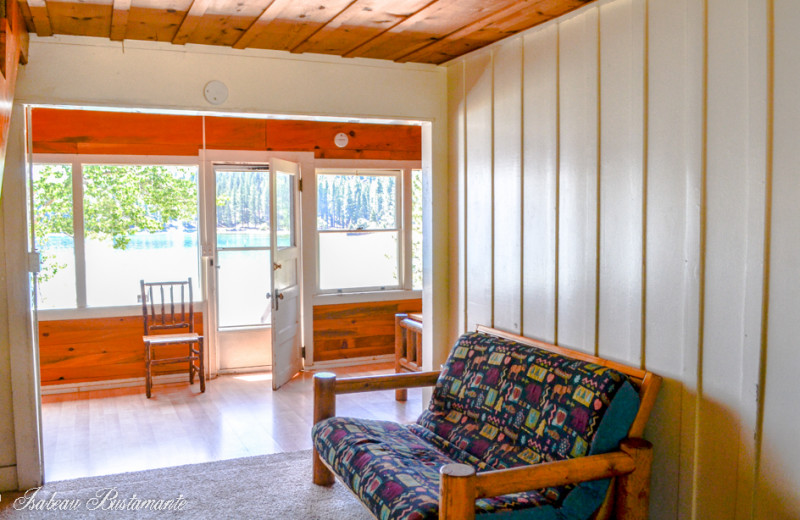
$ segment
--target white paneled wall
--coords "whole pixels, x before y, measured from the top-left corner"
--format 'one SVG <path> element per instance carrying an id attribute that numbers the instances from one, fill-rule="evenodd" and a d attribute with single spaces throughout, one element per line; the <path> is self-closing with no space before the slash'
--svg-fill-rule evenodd
<path id="1" fill-rule="evenodd" d="M 484 323 L 654 370 L 666 379 L 646 434 L 655 444 L 651 507 L 653 519 L 787 519 L 800 517 L 800 420 L 795 397 L 800 391 L 800 172 L 800 2 L 789 0 L 600 0 L 578 11 L 449 64 L 451 215 L 452 262 L 451 293 L 460 300 L 453 306 L 460 329 Z"/>

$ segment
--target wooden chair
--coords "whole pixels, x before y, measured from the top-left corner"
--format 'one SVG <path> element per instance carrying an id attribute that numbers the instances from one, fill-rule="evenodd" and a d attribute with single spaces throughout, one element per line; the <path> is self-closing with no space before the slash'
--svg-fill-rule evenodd
<path id="1" fill-rule="evenodd" d="M 194 384 L 195 373 L 199 376 L 200 388 L 201 392 L 205 392 L 205 382 L 203 337 L 194 331 L 194 320 L 192 286 L 191 276 L 188 281 L 172 282 L 150 282 L 140 281 L 142 307 L 144 322 L 144 334 L 143 339 L 145 351 L 146 387 L 147 398 L 151 398 L 152 382 L 152 366 L 157 365 L 184 362 L 189 362 L 189 376 L 190 384 Z M 169 346 L 187 345 L 189 355 L 156 359 L 154 353 L 155 347 Z M 178 330 L 189 329 L 184 333 L 152 333 L 159 331 Z"/>

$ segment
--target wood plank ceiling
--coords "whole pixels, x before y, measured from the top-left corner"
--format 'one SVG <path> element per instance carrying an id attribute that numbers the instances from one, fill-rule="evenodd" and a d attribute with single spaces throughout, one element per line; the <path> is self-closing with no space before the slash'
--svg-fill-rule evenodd
<path id="1" fill-rule="evenodd" d="M 109 38 L 113 40 L 143 40 L 228 46 L 238 49 L 257 48 L 392 60 L 400 62 L 441 63 L 561 15 L 592 0 L 72 0 L 20 0 L 28 31 L 42 37 L 60 34 Z"/>

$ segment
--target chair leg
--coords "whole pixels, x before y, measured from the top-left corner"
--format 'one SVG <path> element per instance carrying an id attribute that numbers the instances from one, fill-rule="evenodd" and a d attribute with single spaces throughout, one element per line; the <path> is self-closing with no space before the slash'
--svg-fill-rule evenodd
<path id="1" fill-rule="evenodd" d="M 189 377 L 190 385 L 194 385 L 194 377 L 195 367 L 193 358 L 194 356 L 194 343 L 188 343 L 189 353 Z"/>
<path id="2" fill-rule="evenodd" d="M 152 378 L 151 371 L 151 346 L 149 342 L 145 342 L 145 357 L 146 379 L 146 397 L 151 399 Z"/>
<path id="3" fill-rule="evenodd" d="M 201 337 L 198 342 L 199 358 L 199 374 L 201 394 L 205 392 L 205 378 L 204 361 L 204 357 L 203 338 Z"/>

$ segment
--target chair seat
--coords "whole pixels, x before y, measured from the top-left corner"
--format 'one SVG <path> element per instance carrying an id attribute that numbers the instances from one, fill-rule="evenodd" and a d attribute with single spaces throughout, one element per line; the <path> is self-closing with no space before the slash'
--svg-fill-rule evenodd
<path id="1" fill-rule="evenodd" d="M 196 333 L 186 333 L 182 334 L 151 335 L 143 336 L 143 340 L 150 343 L 151 345 L 170 344 L 177 343 L 198 342 L 201 336 Z"/>

